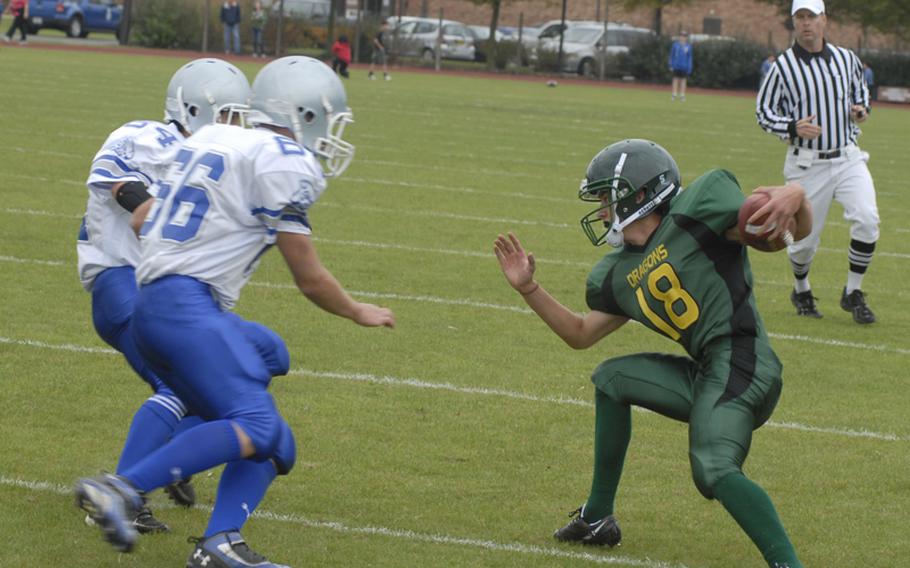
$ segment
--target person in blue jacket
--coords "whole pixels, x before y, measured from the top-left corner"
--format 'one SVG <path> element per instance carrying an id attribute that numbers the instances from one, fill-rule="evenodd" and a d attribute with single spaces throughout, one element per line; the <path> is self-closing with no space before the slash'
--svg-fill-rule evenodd
<path id="1" fill-rule="evenodd" d="M 686 86 L 688 77 L 691 73 L 693 64 L 692 47 L 688 40 L 688 32 L 683 31 L 678 40 L 674 41 L 671 48 L 669 59 L 669 66 L 673 76 L 672 83 L 672 100 L 676 100 L 678 96 L 681 101 L 685 101 Z"/>

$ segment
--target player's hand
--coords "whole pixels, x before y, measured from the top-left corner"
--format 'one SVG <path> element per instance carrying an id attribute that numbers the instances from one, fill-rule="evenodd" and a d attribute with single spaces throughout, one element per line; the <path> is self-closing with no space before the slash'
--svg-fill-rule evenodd
<path id="1" fill-rule="evenodd" d="M 376 327 L 380 326 L 394 328 L 395 322 L 394 314 L 390 309 L 366 303 L 359 303 L 354 313 L 353 321 L 361 326 L 370 327 Z"/>
<path id="2" fill-rule="evenodd" d="M 494 251 L 503 273 L 510 285 L 517 291 L 524 294 L 532 292 L 537 285 L 533 279 L 536 266 L 533 254 L 524 251 L 519 240 L 513 233 L 509 232 L 507 237 L 500 234 L 494 243 Z"/>
<path id="3" fill-rule="evenodd" d="M 862 123 L 868 118 L 868 114 L 865 107 L 862 105 L 852 105 L 851 110 L 851 117 L 854 122 L 858 123 Z"/>
<path id="4" fill-rule="evenodd" d="M 752 193 L 763 193 L 769 196 L 768 202 L 754 213 L 747 222 L 754 223 L 766 216 L 764 224 L 755 232 L 759 234 L 771 231 L 766 240 L 774 241 L 787 232 L 791 232 L 791 236 L 795 234 L 795 226 L 794 219 L 802 204 L 805 196 L 803 187 L 798 183 L 794 182 L 783 186 L 764 186 L 756 188 Z"/>
<path id="5" fill-rule="evenodd" d="M 821 127 L 814 123 L 817 115 L 813 115 L 800 119 L 796 123 L 796 132 L 799 137 L 805 139 L 814 139 L 820 136 L 822 131 Z"/>

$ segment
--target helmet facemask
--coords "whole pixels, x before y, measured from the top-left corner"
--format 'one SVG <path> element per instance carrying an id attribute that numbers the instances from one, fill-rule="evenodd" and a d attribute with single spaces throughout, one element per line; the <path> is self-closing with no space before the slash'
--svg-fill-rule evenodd
<path id="1" fill-rule="evenodd" d="M 593 202 L 602 202 L 601 206 L 587 214 L 581 221 L 583 230 L 593 245 L 598 246 L 607 243 L 614 247 L 621 247 L 624 243 L 622 230 L 635 221 L 647 216 L 656 210 L 659 205 L 672 198 L 678 188 L 676 184 L 668 180 L 666 172 L 659 175 L 640 187 L 635 188 L 630 180 L 620 175 L 624 159 L 620 159 L 617 165 L 617 176 L 591 181 L 583 180 L 579 192 L 579 197 L 582 201 Z M 602 212 L 608 208 L 610 212 L 609 219 L 604 219 Z M 597 225 L 601 225 L 605 228 L 598 233 Z M 604 201 L 603 196 L 608 192 L 608 199 Z"/>
<path id="2" fill-rule="evenodd" d="M 326 177 L 338 177 L 343 173 L 350 163 L 354 154 L 354 146 L 342 138 L 346 125 L 353 122 L 353 114 L 349 111 L 335 113 L 329 119 L 327 135 L 316 139 L 314 151 L 324 159 L 327 171 Z"/>

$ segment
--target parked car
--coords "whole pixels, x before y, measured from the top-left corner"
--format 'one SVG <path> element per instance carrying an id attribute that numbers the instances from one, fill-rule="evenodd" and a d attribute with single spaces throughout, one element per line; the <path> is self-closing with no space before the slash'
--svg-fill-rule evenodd
<path id="1" fill-rule="evenodd" d="M 437 41 L 439 34 L 439 20 L 427 18 L 415 18 L 404 21 L 392 33 L 393 49 L 400 55 L 420 57 L 428 61 L 433 61 L 436 55 Z M 442 36 L 439 48 L 441 58 L 473 61 L 475 57 L 474 37 L 468 27 L 464 23 L 448 20 L 442 20 Z"/>
<path id="2" fill-rule="evenodd" d="M 304 19 L 319 22 L 327 22 L 330 14 L 331 0 L 284 0 L 284 16 L 290 18 Z M 281 6 L 279 0 L 272 0 L 270 7 L 268 6 L 268 2 L 264 2 L 264 6 L 269 8 L 273 17 L 277 17 L 279 11 Z"/>
<path id="3" fill-rule="evenodd" d="M 486 47 L 486 43 L 489 38 L 489 26 L 473 25 L 466 26 L 472 34 L 475 47 L 475 61 L 484 62 L 487 60 Z M 496 41 L 500 42 L 509 37 L 497 28 L 495 35 Z"/>
<path id="4" fill-rule="evenodd" d="M 607 26 L 606 41 L 604 41 L 604 23 L 577 23 L 567 27 L 563 36 L 563 51 L 562 70 L 585 76 L 593 76 L 597 63 L 604 54 L 611 55 L 628 52 L 635 43 L 654 35 L 653 30 L 610 22 Z M 542 51 L 559 52 L 559 36 L 542 39 L 537 48 Z"/>
<path id="5" fill-rule="evenodd" d="M 69 37 L 85 37 L 91 32 L 100 31 L 118 33 L 122 14 L 122 5 L 116 0 L 29 0 L 29 33 L 36 34 L 41 28 L 48 28 L 64 30 Z"/>

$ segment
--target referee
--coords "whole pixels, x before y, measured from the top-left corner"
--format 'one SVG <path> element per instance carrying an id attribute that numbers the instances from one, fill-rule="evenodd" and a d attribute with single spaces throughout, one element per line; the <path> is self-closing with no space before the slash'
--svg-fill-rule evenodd
<path id="1" fill-rule="evenodd" d="M 858 124 L 865 121 L 869 112 L 869 91 L 864 81 L 862 63 L 851 50 L 827 43 L 823 37 L 827 21 L 823 0 L 793 0 L 791 11 L 796 37 L 794 45 L 777 57 L 763 83 L 758 95 L 756 113 L 759 127 L 789 142 L 784 167 L 786 182 L 800 181 L 812 206 L 814 223 L 811 235 L 787 248 L 795 279 L 791 300 L 799 315 L 820 318 L 808 277 L 832 199 L 843 205 L 845 219 L 850 222 L 849 269 L 840 304 L 860 324 L 874 323 L 876 319 L 861 289 L 863 277 L 871 261 L 879 233 L 879 219 L 873 182 L 866 164 L 868 157 L 855 143 L 860 131 Z"/>

